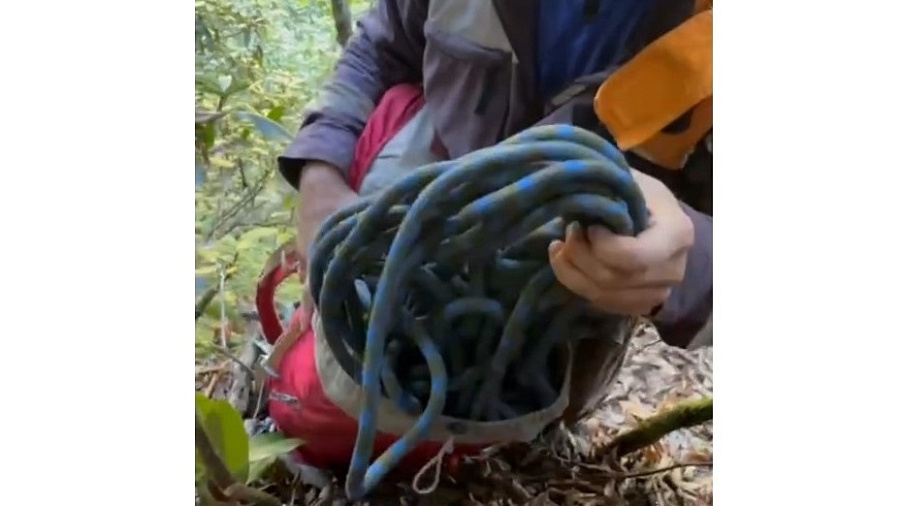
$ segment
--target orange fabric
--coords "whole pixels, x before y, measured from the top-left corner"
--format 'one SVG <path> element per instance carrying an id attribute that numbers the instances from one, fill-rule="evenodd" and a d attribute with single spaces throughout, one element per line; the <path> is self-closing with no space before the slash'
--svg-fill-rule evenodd
<path id="1" fill-rule="evenodd" d="M 650 44 L 616 72 L 599 88 L 594 100 L 595 113 L 614 137 L 620 150 L 631 151 L 669 169 L 680 169 L 695 146 L 712 127 L 712 9 L 702 11 Z M 665 127 L 692 109 L 691 124 L 684 132 L 670 134 L 661 132 Z M 702 7 L 704 1 L 698 0 L 698 8 Z"/>
<path id="2" fill-rule="evenodd" d="M 668 169 L 677 170 L 683 168 L 698 142 L 707 134 L 712 126 L 713 106 L 713 101 L 711 97 L 702 101 L 691 110 L 691 124 L 685 131 L 674 134 L 661 132 L 635 147 L 631 151 L 641 157 L 655 164 Z"/>

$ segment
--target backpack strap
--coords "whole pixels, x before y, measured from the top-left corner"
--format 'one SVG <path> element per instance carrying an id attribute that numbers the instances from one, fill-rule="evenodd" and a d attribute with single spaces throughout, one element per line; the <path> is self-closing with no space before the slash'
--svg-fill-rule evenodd
<path id="1" fill-rule="evenodd" d="M 712 0 L 698 0 L 695 15 L 677 27 L 648 45 L 614 73 L 600 86 L 594 98 L 594 112 L 613 137 L 621 150 L 629 151 L 667 169 L 681 170 L 696 146 L 708 134 L 712 127 Z"/>
<path id="2" fill-rule="evenodd" d="M 258 281 L 256 295 L 256 305 L 263 334 L 266 339 L 270 344 L 274 344 L 284 332 L 275 305 L 275 291 L 280 284 L 293 275 L 298 273 L 302 276 L 302 268 L 296 248 L 291 242 L 278 248 L 268 259 Z"/>

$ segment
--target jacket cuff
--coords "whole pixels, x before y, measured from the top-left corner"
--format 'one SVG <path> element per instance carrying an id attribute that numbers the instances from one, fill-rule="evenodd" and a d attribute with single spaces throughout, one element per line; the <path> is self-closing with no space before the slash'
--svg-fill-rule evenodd
<path id="1" fill-rule="evenodd" d="M 693 222 L 695 235 L 694 246 L 689 250 L 684 281 L 673 289 L 668 299 L 652 318 L 663 340 L 673 346 L 685 347 L 704 324 L 712 313 L 712 288 L 713 284 L 712 263 L 712 217 L 701 213 L 682 203 L 682 208 Z"/>
<path id="2" fill-rule="evenodd" d="M 343 175 L 345 180 L 349 179 L 350 168 L 355 152 L 358 136 L 324 117 L 318 118 L 308 118 L 305 124 L 301 126 L 295 139 L 278 159 L 278 167 L 280 172 L 285 179 L 293 188 L 298 189 L 300 173 L 308 161 L 321 161 L 337 167 Z"/>

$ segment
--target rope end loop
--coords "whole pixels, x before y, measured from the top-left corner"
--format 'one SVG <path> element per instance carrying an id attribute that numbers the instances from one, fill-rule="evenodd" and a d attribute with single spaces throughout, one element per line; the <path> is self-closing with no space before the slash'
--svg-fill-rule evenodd
<path id="1" fill-rule="evenodd" d="M 433 493 L 437 488 L 440 482 L 441 468 L 444 457 L 454 452 L 454 439 L 451 435 L 444 443 L 437 454 L 424 465 L 416 474 L 412 482 L 412 487 L 413 491 L 420 495 L 427 495 Z M 429 484 L 423 487 L 420 482 L 431 467 L 435 468 L 433 478 Z"/>

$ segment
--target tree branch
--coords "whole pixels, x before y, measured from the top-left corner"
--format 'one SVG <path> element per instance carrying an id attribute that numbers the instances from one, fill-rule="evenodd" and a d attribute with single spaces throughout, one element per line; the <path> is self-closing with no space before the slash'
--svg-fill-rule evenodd
<path id="1" fill-rule="evenodd" d="M 669 433 L 680 429 L 687 428 L 713 420 L 713 402 L 711 396 L 702 399 L 683 402 L 664 412 L 655 415 L 643 421 L 635 428 L 616 437 L 598 452 L 601 455 L 613 454 L 618 457 L 634 452 L 657 442 Z"/>
<path id="2" fill-rule="evenodd" d="M 253 185 L 240 199 L 225 210 L 220 213 L 216 220 L 204 236 L 206 241 L 211 240 L 225 223 L 236 215 L 249 203 L 253 202 L 258 195 L 263 191 L 266 183 L 273 172 L 273 169 L 267 169 L 264 173 Z"/>

